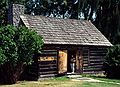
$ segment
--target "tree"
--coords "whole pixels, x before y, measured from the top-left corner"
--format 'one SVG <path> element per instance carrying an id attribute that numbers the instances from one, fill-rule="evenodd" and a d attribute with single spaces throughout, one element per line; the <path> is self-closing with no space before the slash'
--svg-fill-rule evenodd
<path id="1" fill-rule="evenodd" d="M 96 18 L 94 23 L 97 28 L 110 40 L 113 44 L 118 44 L 119 41 L 120 43 L 120 40 L 116 42 L 116 37 L 119 37 L 120 39 L 119 35 L 120 29 L 120 0 L 101 0 L 99 4 L 99 6 L 96 12 Z"/>
<path id="2" fill-rule="evenodd" d="M 104 63 L 104 67 L 105 73 L 108 78 L 120 78 L 120 74 L 119 76 L 120 70 L 120 45 L 116 45 L 114 46 L 108 50 L 108 51 L 105 62 Z"/>
<path id="3" fill-rule="evenodd" d="M 96 27 L 107 37 L 110 41 L 111 42 L 114 44 L 118 43 L 115 38 L 119 38 L 120 26 L 120 7 L 120 0 L 1 0 L 0 7 L 0 25 L 6 25 L 7 23 L 7 14 L 8 4 L 10 3 L 14 3 L 23 4 L 25 5 L 27 9 L 26 8 L 26 13 L 34 15 L 42 15 L 50 17 L 67 18 L 78 19 L 91 20 Z"/>
<path id="4" fill-rule="evenodd" d="M 18 29 L 10 25 L 2 27 L 0 29 L 0 67 L 1 71 L 0 76 L 1 74 L 3 78 L 0 78 L 1 81 L 0 82 L 8 83 L 12 84 L 10 83 L 15 83 L 19 78 L 21 74 L 24 70 L 24 67 L 27 65 L 31 64 L 33 61 L 33 59 L 32 59 L 35 53 L 39 53 L 41 48 L 43 44 L 43 42 L 42 37 L 37 34 L 36 32 L 29 29 L 25 27 L 19 27 Z"/>
<path id="5" fill-rule="evenodd" d="M 6 10 L 7 6 L 6 0 L 2 0 L 0 4 L 0 26 L 5 25 L 6 25 L 7 19 L 7 8 Z"/>

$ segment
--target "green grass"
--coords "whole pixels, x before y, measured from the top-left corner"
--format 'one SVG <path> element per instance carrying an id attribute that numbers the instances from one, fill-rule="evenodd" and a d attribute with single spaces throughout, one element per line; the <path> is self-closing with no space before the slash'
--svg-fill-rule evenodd
<path id="1" fill-rule="evenodd" d="M 65 76 L 61 77 L 57 77 L 56 79 L 56 77 L 50 80 L 57 81 L 70 81 L 70 79 Z"/>
<path id="2" fill-rule="evenodd" d="M 96 82 L 90 82 L 78 81 L 74 81 L 66 77 L 59 77 L 43 81 L 21 81 L 15 84 L 11 85 L 0 85 L 0 87 L 120 87 L 120 84 L 116 84 L 116 83 L 120 83 L 120 80 L 107 79 L 103 77 L 102 78 L 95 76 L 87 76 L 95 79 L 98 79 L 106 82 L 98 82 L 100 83 Z M 110 82 L 112 83 L 109 83 Z"/>
<path id="3" fill-rule="evenodd" d="M 83 77 L 88 77 L 99 80 L 107 82 L 118 83 L 120 83 L 120 79 L 111 79 L 107 78 L 103 75 L 83 75 Z"/>
<path id="4" fill-rule="evenodd" d="M 116 84 L 106 83 L 96 83 L 88 82 L 84 82 L 82 87 L 120 87 L 120 85 Z M 78 87 L 79 87 L 79 86 L 78 85 Z"/>

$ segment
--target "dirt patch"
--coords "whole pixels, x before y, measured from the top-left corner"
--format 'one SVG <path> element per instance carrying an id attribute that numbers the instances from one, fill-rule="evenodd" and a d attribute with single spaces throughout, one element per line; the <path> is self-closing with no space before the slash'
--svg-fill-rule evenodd
<path id="1" fill-rule="evenodd" d="M 73 81 L 81 81 L 94 82 L 105 82 L 103 81 L 90 78 L 83 77 L 81 78 L 70 79 Z"/>

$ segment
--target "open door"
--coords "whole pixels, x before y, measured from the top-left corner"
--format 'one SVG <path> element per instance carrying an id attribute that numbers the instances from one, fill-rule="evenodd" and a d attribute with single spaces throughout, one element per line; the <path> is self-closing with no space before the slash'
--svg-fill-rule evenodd
<path id="1" fill-rule="evenodd" d="M 59 51 L 58 64 L 58 72 L 59 74 L 63 74 L 67 72 L 67 50 L 61 50 Z"/>
<path id="2" fill-rule="evenodd" d="M 68 50 L 68 59 L 67 68 L 68 70 L 67 71 L 68 73 L 75 73 L 76 71 L 76 50 Z M 73 68 L 74 68 L 74 72 L 73 72 Z M 74 62 L 74 66 L 73 65 Z"/>
<path id="3" fill-rule="evenodd" d="M 78 50 L 76 54 L 76 72 L 78 73 L 82 73 L 83 65 L 83 58 L 82 53 L 83 55 L 82 50 L 83 49 L 79 50 Z"/>
<path id="4" fill-rule="evenodd" d="M 72 73 L 78 73 L 82 73 L 83 63 L 82 50 L 83 49 L 79 50 L 68 50 L 68 59 L 67 68 L 67 72 Z M 74 72 L 73 71 L 73 66 L 70 66 L 74 63 L 70 60 L 73 60 L 73 57 L 75 59 L 74 66 Z"/>

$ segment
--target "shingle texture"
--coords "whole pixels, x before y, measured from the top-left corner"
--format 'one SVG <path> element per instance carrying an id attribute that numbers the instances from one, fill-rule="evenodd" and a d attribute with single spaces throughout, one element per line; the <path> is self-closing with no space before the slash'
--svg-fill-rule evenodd
<path id="1" fill-rule="evenodd" d="M 74 45 L 87 45 L 96 46 L 94 45 L 99 46 L 112 46 L 112 45 L 105 37 L 91 22 L 83 20 L 67 19 L 51 18 L 52 17 L 37 16 L 24 15 L 20 16 L 22 20 L 26 27 L 34 29 L 42 36 L 45 44 L 57 44 Z"/>
<path id="2" fill-rule="evenodd" d="M 23 15 L 24 13 L 25 7 L 23 5 L 17 4 L 10 4 L 8 10 L 8 23 L 15 25 L 13 26 L 18 26 L 20 21 L 20 15 Z"/>

